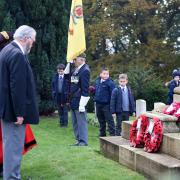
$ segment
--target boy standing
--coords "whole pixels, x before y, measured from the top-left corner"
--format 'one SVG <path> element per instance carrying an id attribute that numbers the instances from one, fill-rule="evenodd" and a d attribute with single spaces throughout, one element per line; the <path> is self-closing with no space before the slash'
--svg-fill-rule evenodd
<path id="1" fill-rule="evenodd" d="M 57 67 L 57 72 L 55 76 L 53 77 L 52 82 L 52 95 L 55 102 L 57 103 L 59 116 L 60 118 L 60 127 L 67 127 L 68 125 L 68 108 L 66 104 L 67 94 L 67 83 L 65 78 L 64 77 L 64 73 L 65 65 L 63 64 L 58 64 Z"/>
<path id="2" fill-rule="evenodd" d="M 135 116 L 135 103 L 133 95 L 131 90 L 129 86 L 127 86 L 128 81 L 128 77 L 127 74 L 120 74 L 119 77 L 119 87 L 115 88 L 112 93 L 110 106 L 111 112 L 114 118 L 116 115 L 116 135 L 119 136 L 121 135 L 121 127 L 122 121 L 127 120 L 129 120 L 129 116 L 132 112 L 133 116 Z"/>
<path id="3" fill-rule="evenodd" d="M 109 71 L 107 68 L 103 68 L 101 71 L 100 75 L 97 79 L 95 83 L 95 94 L 96 110 L 97 116 L 100 126 L 100 132 L 99 136 L 106 136 L 106 122 L 108 125 L 108 130 L 110 135 L 113 136 L 115 135 L 115 128 L 114 121 L 112 115 L 110 111 L 110 102 L 112 90 L 116 87 L 115 86 L 114 81 L 109 78 Z"/>

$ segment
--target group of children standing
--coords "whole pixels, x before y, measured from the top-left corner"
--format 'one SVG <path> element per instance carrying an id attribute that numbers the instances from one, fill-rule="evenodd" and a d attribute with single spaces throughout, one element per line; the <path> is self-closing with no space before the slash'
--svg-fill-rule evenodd
<path id="1" fill-rule="evenodd" d="M 100 127 L 100 131 L 99 136 L 106 136 L 106 125 L 108 125 L 108 131 L 111 136 L 116 136 L 114 135 L 121 136 L 121 124 L 123 120 L 129 120 L 129 116 L 132 114 L 135 115 L 135 106 L 134 97 L 131 90 L 129 86 L 127 86 L 128 80 L 128 76 L 125 74 L 119 74 L 119 85 L 117 88 L 114 82 L 109 76 L 109 71 L 107 68 L 103 68 L 100 73 L 99 77 L 96 79 L 95 84 L 94 100 L 96 104 L 96 113 L 99 123 Z M 65 66 L 62 64 L 57 65 L 57 74 L 53 77 L 52 84 L 52 95 L 54 100 L 58 106 L 58 110 L 60 118 L 60 127 L 67 127 L 68 123 L 68 114 L 66 102 L 65 98 L 67 95 L 67 83 L 64 77 L 64 70 Z M 114 119 L 116 119 L 116 123 L 114 123 Z"/>
<path id="2" fill-rule="evenodd" d="M 96 104 L 96 112 L 100 127 L 100 132 L 99 136 L 106 136 L 106 123 L 108 126 L 108 130 L 110 135 L 113 136 L 120 136 L 121 134 L 121 125 L 123 120 L 129 120 L 129 116 L 132 115 L 136 116 L 135 115 L 135 103 L 133 94 L 130 87 L 126 84 L 128 84 L 128 78 L 127 74 L 120 74 L 119 77 L 119 85 L 115 87 L 115 84 L 113 80 L 109 77 L 109 71 L 107 68 L 103 68 L 100 73 L 100 75 L 97 79 L 95 83 L 95 91 L 94 100 Z M 114 119 L 116 119 L 116 123 L 114 123 Z"/>
<path id="3" fill-rule="evenodd" d="M 121 136 L 121 125 L 123 120 L 129 120 L 129 116 L 131 115 L 135 116 L 135 102 L 133 94 L 131 89 L 128 85 L 128 78 L 127 74 L 119 74 L 118 86 L 115 85 L 114 81 L 110 78 L 109 74 L 109 70 L 107 68 L 103 68 L 100 73 L 99 77 L 96 79 L 94 87 L 95 91 L 94 92 L 94 99 L 96 106 L 96 114 L 98 119 L 99 125 L 99 136 L 106 136 L 106 126 L 108 126 L 109 135 L 114 136 Z M 53 96 L 55 100 L 58 104 L 58 108 L 60 119 L 60 127 L 67 127 L 68 123 L 68 112 L 65 99 L 64 98 L 67 91 L 64 87 L 66 82 L 65 82 L 63 73 L 65 66 L 61 64 L 57 66 L 57 75 L 54 77 L 52 82 Z M 180 86 L 180 70 L 174 70 L 172 74 L 173 78 L 167 85 L 169 89 L 168 95 L 168 99 L 167 103 L 170 104 L 173 102 L 173 94 L 174 88 Z"/>

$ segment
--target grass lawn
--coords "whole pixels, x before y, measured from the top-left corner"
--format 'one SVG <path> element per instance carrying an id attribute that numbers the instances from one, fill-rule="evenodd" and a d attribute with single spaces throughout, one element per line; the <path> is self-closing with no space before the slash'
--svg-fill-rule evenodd
<path id="1" fill-rule="evenodd" d="M 22 168 L 22 180 L 26 180 L 28 176 L 33 180 L 144 180 L 145 178 L 137 173 L 111 160 L 107 159 L 100 154 L 99 147 L 98 132 L 98 128 L 93 126 L 89 125 L 89 147 L 74 147 L 68 145 L 75 143 L 71 123 L 68 128 L 60 128 L 58 125 L 58 117 L 50 118 L 46 118 L 42 117 L 39 126 L 32 126 L 35 136 L 38 142 L 38 146 L 30 151 L 23 157 Z"/>

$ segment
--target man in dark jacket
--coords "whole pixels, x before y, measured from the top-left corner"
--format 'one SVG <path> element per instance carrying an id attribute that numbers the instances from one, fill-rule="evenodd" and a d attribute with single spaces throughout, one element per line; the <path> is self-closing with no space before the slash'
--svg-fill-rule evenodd
<path id="1" fill-rule="evenodd" d="M 2 31 L 1 33 L 0 31 L 0 51 L 9 43 L 10 43 L 11 40 L 12 42 L 13 38 L 13 32 Z M 0 177 L 4 176 L 3 175 L 3 166 L 4 165 L 0 164 Z"/>
<path id="2" fill-rule="evenodd" d="M 85 63 L 86 61 L 86 56 L 84 53 L 80 55 L 75 59 L 74 60 L 75 68 L 71 75 L 71 91 L 70 89 L 71 97 L 70 104 L 72 111 L 72 118 L 74 134 L 77 141 L 74 145 L 77 146 L 87 146 L 88 144 L 88 130 L 86 112 L 85 106 L 86 106 L 89 99 L 89 94 L 88 89 L 89 91 L 90 71 L 89 66 Z"/>
<path id="3" fill-rule="evenodd" d="M 36 98 L 35 86 L 33 74 L 27 56 L 31 49 L 36 37 L 36 31 L 31 27 L 24 25 L 18 28 L 15 32 L 14 37 L 14 41 L 4 47 L 0 53 L 0 119 L 2 119 L 3 145 L 3 167 L 4 165 L 3 177 L 5 180 L 14 179 L 21 180 L 20 170 L 20 166 L 22 157 L 22 153 L 24 145 L 25 131 L 25 124 L 39 124 L 39 116 L 37 103 Z"/>
<path id="4" fill-rule="evenodd" d="M 108 130 L 110 135 L 113 136 L 115 135 L 115 128 L 114 121 L 112 115 L 110 111 L 110 103 L 112 90 L 115 88 L 115 84 L 114 83 L 109 77 L 109 71 L 106 67 L 101 70 L 100 77 L 98 77 L 95 83 L 95 95 L 96 109 L 97 116 L 100 126 L 100 132 L 99 136 L 106 136 L 106 122 L 108 125 Z"/>
<path id="5" fill-rule="evenodd" d="M 57 67 L 57 72 L 55 76 L 53 77 L 52 82 L 52 94 L 53 98 L 57 105 L 58 109 L 58 111 L 60 119 L 60 127 L 67 127 L 68 125 L 68 108 L 66 104 L 67 102 L 68 84 L 67 80 L 64 76 L 64 72 L 65 66 L 64 64 L 58 64 Z"/>
<path id="6" fill-rule="evenodd" d="M 129 115 L 132 114 L 135 116 L 135 104 L 134 97 L 131 90 L 129 86 L 127 86 L 128 81 L 128 77 L 127 74 L 120 74 L 119 77 L 119 87 L 115 88 L 112 92 L 110 107 L 112 113 L 114 118 L 115 118 L 116 115 L 116 135 L 119 136 L 121 135 L 121 125 L 123 120 L 129 120 Z"/>

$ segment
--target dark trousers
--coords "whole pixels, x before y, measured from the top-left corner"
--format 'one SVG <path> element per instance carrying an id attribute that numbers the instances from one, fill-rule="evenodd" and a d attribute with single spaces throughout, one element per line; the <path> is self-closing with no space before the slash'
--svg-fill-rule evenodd
<path id="1" fill-rule="evenodd" d="M 109 135 L 110 134 L 112 136 L 116 135 L 115 134 L 115 128 L 114 121 L 112 115 L 110 111 L 110 105 L 108 104 L 105 105 L 101 104 L 96 104 L 96 110 L 97 116 L 99 123 L 100 126 L 99 131 L 100 129 L 100 134 L 98 135 L 102 136 L 106 136 L 106 122 L 108 126 Z"/>
<path id="2" fill-rule="evenodd" d="M 68 125 L 68 109 L 67 105 L 64 105 L 66 104 L 62 101 L 62 97 L 61 94 L 58 94 L 57 104 L 58 108 L 58 110 L 60 121 L 59 122 L 61 127 L 67 127 Z"/>
<path id="3" fill-rule="evenodd" d="M 121 135 L 122 125 L 122 121 L 130 120 L 129 119 L 129 111 L 124 111 L 121 113 L 117 113 L 116 116 L 116 125 L 115 132 L 116 136 L 120 136 Z"/>
<path id="4" fill-rule="evenodd" d="M 65 105 L 58 105 L 58 110 L 60 121 L 60 126 L 63 127 L 67 127 L 68 125 L 68 107 Z"/>

